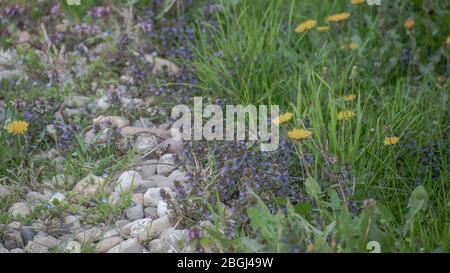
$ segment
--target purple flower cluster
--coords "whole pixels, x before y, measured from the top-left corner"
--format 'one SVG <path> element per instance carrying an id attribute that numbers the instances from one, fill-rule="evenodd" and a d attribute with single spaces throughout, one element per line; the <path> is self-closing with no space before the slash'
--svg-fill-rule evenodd
<path id="1" fill-rule="evenodd" d="M 73 27 L 73 32 L 78 34 L 85 35 L 95 35 L 99 33 L 100 33 L 100 29 L 98 25 L 89 25 L 85 23 L 81 24 L 78 24 Z"/>
<path id="2" fill-rule="evenodd" d="M 243 141 L 229 141 L 217 142 L 210 146 L 205 142 L 187 142 L 180 158 L 183 163 L 189 166 L 195 165 L 195 161 L 207 154 L 214 157 L 214 164 L 217 174 L 214 185 L 207 188 L 206 184 L 211 183 L 211 177 L 206 178 L 201 172 L 191 172 L 190 183 L 187 187 L 177 187 L 180 196 L 186 196 L 185 189 L 189 189 L 189 195 L 204 197 L 206 202 L 216 206 L 218 201 L 227 208 L 237 224 L 242 224 L 246 222 L 245 209 L 256 201 L 250 193 L 255 192 L 271 209 L 276 210 L 278 206 L 277 200 L 284 200 L 288 199 L 294 204 L 308 199 L 301 193 L 300 185 L 290 173 L 294 148 L 292 142 L 282 139 L 278 149 L 273 152 L 263 152 L 259 150 L 259 145 L 251 145 Z M 210 218 L 208 210 L 203 204 L 196 208 L 206 219 Z M 216 192 L 220 200 L 217 200 Z"/>
<path id="3" fill-rule="evenodd" d="M 3 16 L 15 16 L 24 12 L 23 8 L 16 4 L 17 5 L 7 7 L 5 8 L 4 9 L 1 13 Z"/>
<path id="4" fill-rule="evenodd" d="M 197 239 L 198 240 L 203 238 L 203 230 L 200 228 L 196 226 L 194 226 L 189 230 L 188 235 L 189 240 L 193 240 Z"/>
<path id="5" fill-rule="evenodd" d="M 102 18 L 106 17 L 110 14 L 112 10 L 111 7 L 107 6 L 107 7 L 102 6 L 98 6 L 88 11 L 88 15 L 94 18 L 99 19 L 97 18 Z"/>
<path id="6" fill-rule="evenodd" d="M 19 99 L 12 102 L 17 112 L 22 113 L 24 113 L 24 117 L 27 121 L 31 121 L 35 119 L 39 120 L 39 118 L 48 113 L 56 109 L 55 106 L 53 106 L 51 101 L 46 100 L 42 99 L 37 99 L 33 101 L 28 101 Z"/>
<path id="7" fill-rule="evenodd" d="M 164 98 L 168 101 L 180 103 L 187 103 L 198 91 L 195 87 L 198 82 L 195 71 L 177 62 L 177 60 L 181 60 L 188 61 L 194 58 L 191 47 L 191 43 L 194 38 L 194 29 L 185 23 L 181 28 L 175 18 L 170 20 L 164 19 L 158 21 L 158 25 L 154 25 L 150 15 L 154 13 L 150 8 L 144 12 L 138 25 L 140 29 L 148 34 L 148 38 L 162 45 L 163 51 L 162 53 L 159 48 L 139 48 L 139 56 L 128 56 L 126 62 L 134 83 L 138 85 L 143 91 L 144 96 L 150 95 Z M 144 54 L 151 54 L 172 60 L 184 71 L 174 78 L 168 79 L 160 78 L 158 86 L 148 79 L 154 77 L 151 73 L 153 66 L 144 59 Z M 160 86 L 167 83 L 171 86 Z"/>
<path id="8" fill-rule="evenodd" d="M 58 147 L 62 149 L 66 149 L 72 146 L 72 141 L 76 133 L 80 128 L 79 125 L 75 124 L 68 124 L 60 123 L 53 121 L 51 124 L 56 131 L 58 136 Z"/>
<path id="9" fill-rule="evenodd" d="M 450 162 L 450 145 L 448 139 L 448 132 L 444 136 L 441 144 L 437 143 L 432 143 L 419 146 L 416 141 L 406 142 L 401 142 L 400 144 L 402 148 L 399 153 L 396 159 L 397 169 L 402 171 L 404 175 L 410 176 L 410 174 L 404 174 L 410 169 L 402 167 L 412 159 L 415 159 L 419 161 L 418 167 L 414 169 L 414 175 L 417 179 L 417 184 L 422 184 L 426 177 L 431 177 L 433 181 L 437 181 L 441 179 L 445 179 L 445 172 L 450 172 L 450 168 L 446 163 L 447 169 L 446 171 L 443 162 Z M 447 150 L 447 153 L 442 153 L 443 150 Z M 444 147 L 440 147 L 440 145 L 444 145 Z"/>
<path id="10" fill-rule="evenodd" d="M 60 4 L 59 2 L 57 3 L 51 7 L 50 12 L 50 13 L 54 15 L 58 15 L 59 14 L 61 9 L 60 8 Z"/>
<path id="11" fill-rule="evenodd" d="M 144 33 L 150 33 L 152 30 L 153 23 L 150 21 L 142 21 L 138 23 L 138 26 L 140 30 Z"/>

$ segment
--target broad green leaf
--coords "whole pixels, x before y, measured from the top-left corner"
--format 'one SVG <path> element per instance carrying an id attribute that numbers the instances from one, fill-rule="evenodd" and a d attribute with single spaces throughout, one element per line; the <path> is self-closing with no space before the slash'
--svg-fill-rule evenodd
<path id="1" fill-rule="evenodd" d="M 311 214 L 312 210 L 310 205 L 307 203 L 301 202 L 297 204 L 294 209 L 296 213 L 300 215 L 306 219 L 306 220 L 310 221 L 311 219 Z"/>
<path id="2" fill-rule="evenodd" d="M 405 236 L 408 231 L 413 227 L 414 219 L 417 213 L 424 209 L 425 209 L 426 205 L 428 201 L 428 195 L 426 189 L 422 186 L 418 186 L 411 194 L 408 204 L 408 212 L 406 217 L 406 221 L 403 230 L 403 235 Z"/>
<path id="3" fill-rule="evenodd" d="M 305 183 L 306 192 L 312 197 L 316 199 L 318 199 L 318 197 L 321 193 L 321 189 L 320 186 L 316 180 L 311 177 L 308 177 Z"/>

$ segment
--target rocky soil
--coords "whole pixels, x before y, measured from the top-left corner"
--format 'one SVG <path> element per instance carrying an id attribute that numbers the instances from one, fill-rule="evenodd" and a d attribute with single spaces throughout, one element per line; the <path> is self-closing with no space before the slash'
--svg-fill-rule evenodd
<path id="1" fill-rule="evenodd" d="M 114 129 L 121 135 L 115 142 L 117 149 L 136 149 L 136 155 L 130 167 L 112 177 L 101 177 L 90 174 L 79 181 L 75 181 L 70 177 L 60 174 L 45 182 L 43 192 L 30 191 L 26 195 L 26 199 L 11 206 L 10 213 L 14 218 L 29 217 L 34 207 L 43 202 L 52 208 L 55 202 L 62 202 L 67 199 L 74 201 L 93 198 L 101 192 L 109 195 L 109 200 L 101 200 L 114 206 L 122 203 L 124 197 L 131 196 L 131 203 L 122 212 L 123 218 L 111 224 L 87 225 L 81 221 L 82 206 L 78 207 L 81 211 L 67 216 L 55 225 L 55 219 L 34 219 L 26 225 L 16 221 L 0 227 L 4 235 L 0 248 L 1 252 L 23 252 L 42 253 L 54 250 L 62 250 L 66 252 L 80 252 L 82 244 L 95 244 L 95 251 L 105 253 L 150 252 L 185 252 L 190 250 L 188 242 L 188 230 L 179 228 L 170 206 L 176 200 L 175 186 L 182 186 L 189 178 L 175 160 L 183 147 L 183 143 L 172 139 L 166 123 L 159 126 L 148 127 L 140 120 L 132 122 L 122 116 L 106 116 L 100 115 L 92 120 L 92 128 L 85 132 L 85 142 L 91 145 L 101 145 L 109 142 L 113 135 L 108 133 Z M 107 99 L 103 97 L 91 102 L 87 96 L 73 96 L 66 99 L 64 112 L 86 113 L 93 109 L 108 107 Z M 60 189 L 68 185 L 72 188 L 67 191 L 55 192 L 55 189 Z M 6 196 L 8 188 L 2 185 L 0 193 Z M 135 101 L 142 105 L 146 104 L 138 99 L 130 99 L 125 102 Z M 53 128 L 50 124 L 46 131 L 51 135 Z"/>

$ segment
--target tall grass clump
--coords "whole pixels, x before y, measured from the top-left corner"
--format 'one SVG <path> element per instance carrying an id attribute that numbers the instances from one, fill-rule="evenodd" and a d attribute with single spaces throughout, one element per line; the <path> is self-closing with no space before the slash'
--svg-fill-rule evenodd
<path id="1" fill-rule="evenodd" d="M 317 181 L 317 190 L 322 192 L 315 202 L 310 203 L 313 227 L 303 230 L 309 237 L 292 243 L 300 249 L 307 249 L 306 241 L 312 244 L 310 251 L 319 244 L 334 242 L 327 250 L 346 251 L 365 251 L 366 237 L 357 248 L 347 241 L 354 235 L 350 232 L 338 233 L 344 221 L 348 221 L 346 229 L 357 228 L 369 204 L 380 217 L 373 219 L 377 228 L 389 242 L 381 249 L 385 251 L 448 251 L 450 237 L 448 179 L 449 143 L 448 139 L 449 123 L 448 101 L 449 47 L 445 42 L 449 32 L 447 20 L 449 3 L 435 2 L 421 5 L 411 1 L 392 1 L 375 7 L 364 4 L 354 5 L 349 1 L 335 1 L 319 4 L 315 1 L 242 1 L 223 1 L 223 12 L 201 21 L 198 26 L 197 52 L 194 64 L 203 90 L 210 90 L 204 94 L 223 98 L 231 103 L 279 105 L 283 113 L 293 113 L 293 118 L 281 125 L 281 133 L 293 141 L 296 157 L 291 160 L 303 175 L 295 178 L 305 192 L 309 180 Z M 273 219 L 255 226 L 252 217 L 256 212 L 249 209 L 249 227 L 241 236 L 254 238 L 252 246 L 257 250 L 266 227 Z M 332 223 L 337 224 L 329 230 L 330 234 L 319 240 L 313 235 Z M 273 214 L 269 217 L 290 217 L 293 209 L 282 215 Z M 340 202 L 338 214 L 332 202 Z M 413 28 L 406 20 L 415 20 Z M 308 132 L 300 137 L 294 132 Z M 259 208 L 258 213 L 265 214 L 264 208 Z M 300 217 L 294 222 L 305 223 Z"/>

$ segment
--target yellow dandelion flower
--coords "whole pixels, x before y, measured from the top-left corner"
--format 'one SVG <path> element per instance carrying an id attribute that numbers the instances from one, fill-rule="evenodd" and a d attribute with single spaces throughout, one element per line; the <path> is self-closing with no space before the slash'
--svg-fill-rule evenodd
<path id="1" fill-rule="evenodd" d="M 273 120 L 273 124 L 278 125 L 279 125 L 288 121 L 293 118 L 293 113 L 289 112 L 286 113 L 282 115 L 281 115 L 275 119 Z"/>
<path id="2" fill-rule="evenodd" d="M 351 4 L 352 4 L 356 5 L 361 4 L 365 2 L 365 0 L 351 0 Z"/>
<path id="3" fill-rule="evenodd" d="M 356 115 L 355 114 L 355 113 L 351 111 L 347 110 L 343 111 L 342 111 L 338 113 L 337 119 L 340 120 L 346 120 L 351 118 Z"/>
<path id="4" fill-rule="evenodd" d="M 450 36 L 448 36 L 446 42 L 447 45 L 450 45 Z"/>
<path id="5" fill-rule="evenodd" d="M 415 24 L 414 20 L 412 19 L 407 19 L 404 24 L 405 28 L 409 30 L 413 28 Z"/>
<path id="6" fill-rule="evenodd" d="M 355 95 L 351 94 L 349 95 L 347 95 L 343 96 L 344 101 L 349 102 L 353 101 L 356 97 Z"/>
<path id="7" fill-rule="evenodd" d="M 315 27 L 317 22 L 316 20 L 308 20 L 304 22 L 299 24 L 295 29 L 294 31 L 298 33 L 301 33 L 306 31 Z"/>
<path id="8" fill-rule="evenodd" d="M 312 132 L 307 130 L 299 129 L 294 129 L 288 132 L 288 137 L 299 140 L 304 139 L 309 137 L 314 133 Z"/>
<path id="9" fill-rule="evenodd" d="M 24 134 L 28 129 L 29 124 L 27 122 L 23 121 L 12 121 L 7 124 L 6 129 L 8 133 L 18 135 Z"/>
<path id="10" fill-rule="evenodd" d="M 337 22 L 347 20 L 351 15 L 350 13 L 346 12 L 343 13 L 335 14 L 327 17 L 326 20 L 326 21 L 333 22 Z"/>
<path id="11" fill-rule="evenodd" d="M 393 136 L 389 137 L 386 137 L 384 140 L 384 145 L 392 145 L 396 144 L 399 140 L 399 137 Z"/>
<path id="12" fill-rule="evenodd" d="M 328 26 L 319 26 L 318 25 L 317 30 L 321 32 L 322 31 L 327 31 L 331 28 Z"/>

